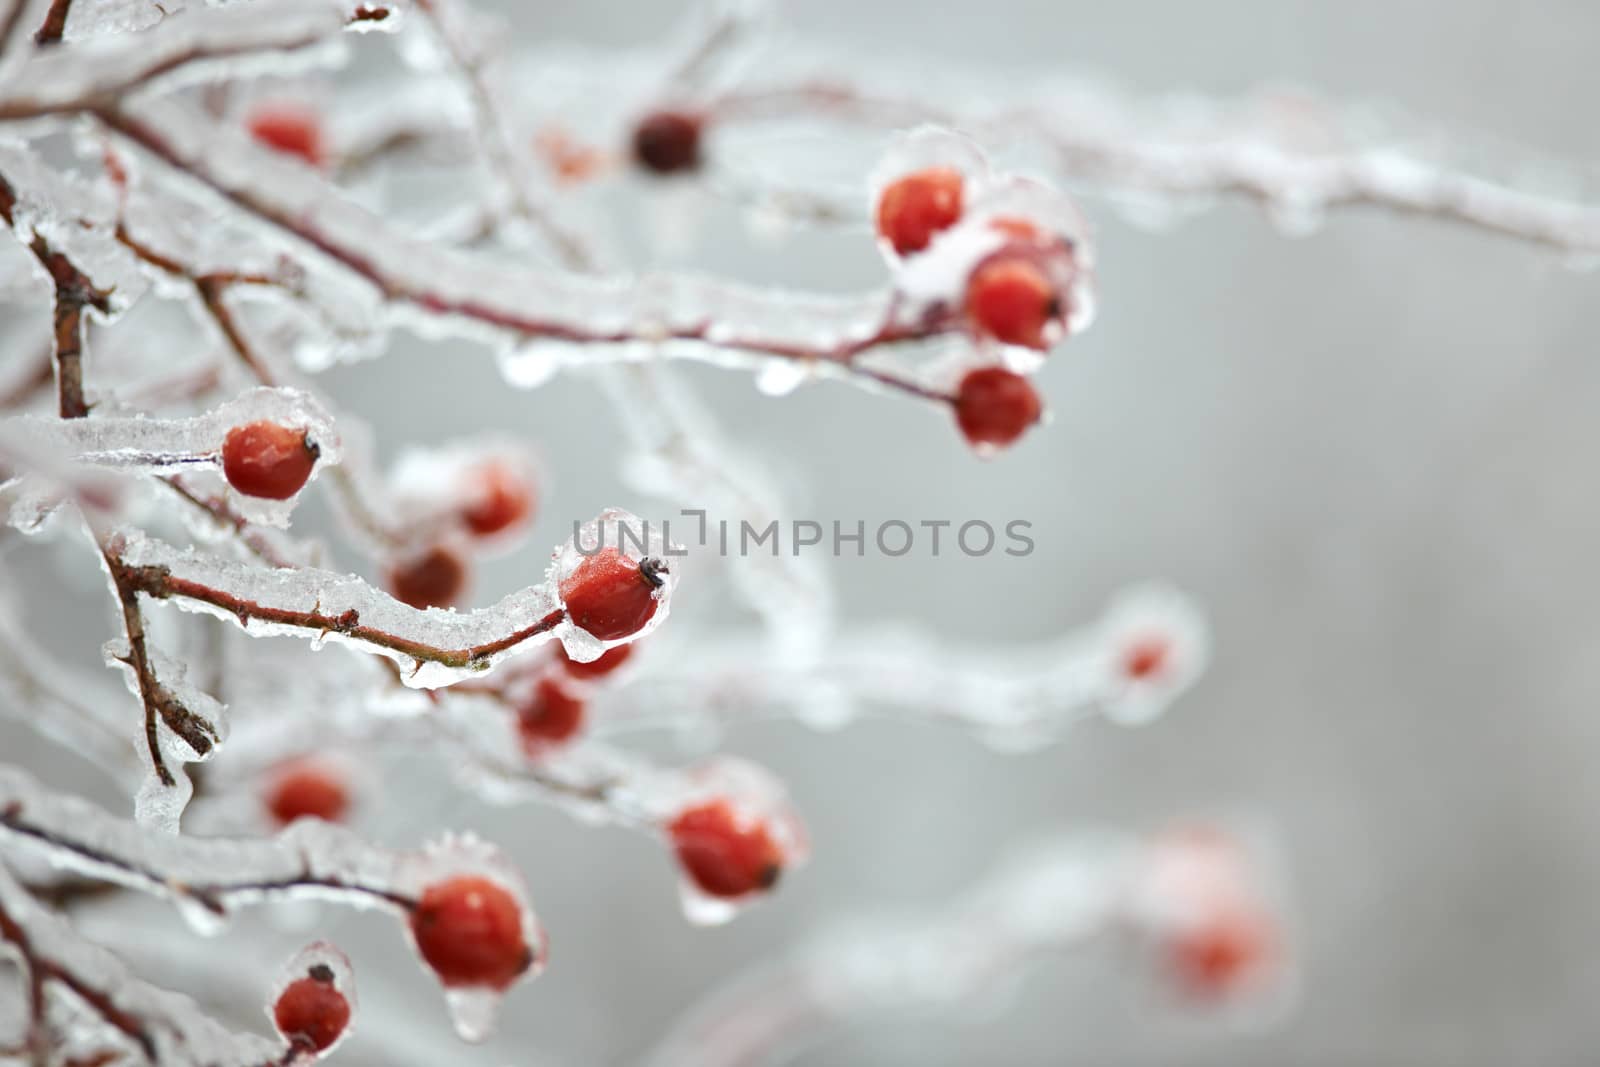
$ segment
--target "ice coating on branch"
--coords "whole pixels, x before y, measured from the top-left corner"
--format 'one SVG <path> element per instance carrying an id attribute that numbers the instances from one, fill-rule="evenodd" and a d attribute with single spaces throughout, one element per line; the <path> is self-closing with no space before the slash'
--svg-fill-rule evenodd
<path id="1" fill-rule="evenodd" d="M 562 615 L 558 585 L 583 558 L 570 540 L 557 549 L 543 582 L 509 595 L 492 607 L 465 613 L 408 607 L 357 577 L 308 568 L 268 570 L 188 550 L 179 550 L 134 530 L 121 531 L 116 554 L 126 566 L 136 569 L 145 594 L 230 621 L 252 635 L 291 635 L 314 641 L 344 643 L 397 661 L 406 686 L 435 689 L 483 673 L 524 646 L 559 636 L 574 659 L 585 662 L 596 657 L 608 645 L 577 629 Z M 647 554 L 663 555 L 666 546 L 660 533 L 624 511 L 610 509 L 583 528 L 584 546 L 593 546 L 602 535 L 608 545 L 633 553 L 643 544 Z M 633 638 L 649 633 L 666 617 L 675 578 L 664 570 L 654 594 L 658 607 L 651 619 Z"/>
<path id="2" fill-rule="evenodd" d="M 164 654 L 146 640 L 145 652 L 151 673 L 161 693 L 156 702 L 183 718 L 196 741 L 203 739 L 203 748 L 184 739 L 162 715 L 156 729 L 156 743 L 162 762 L 158 765 L 146 739 L 147 717 L 158 714 L 154 708 L 146 707 L 144 715 L 129 717 L 130 724 L 139 723 L 134 745 L 146 773 L 134 796 L 135 820 L 160 832 L 177 834 L 184 809 L 193 795 L 193 786 L 183 769 L 185 764 L 209 760 L 227 739 L 228 729 L 225 706 L 187 680 L 188 666 Z M 143 703 L 144 699 L 128 640 L 120 638 L 105 645 L 106 664 L 123 670 L 129 691 Z"/>
<path id="3" fill-rule="evenodd" d="M 600 381 L 636 451 L 624 458 L 623 474 L 629 484 L 642 493 L 707 512 L 708 521 L 743 522 L 760 531 L 790 511 L 776 477 L 748 449 L 737 448 L 720 433 L 715 418 L 677 374 L 657 364 L 607 369 Z M 753 553 L 727 562 L 728 574 L 744 604 L 761 615 L 777 640 L 795 660 L 804 660 L 825 636 L 833 614 L 832 596 L 823 566 L 815 555 Z M 779 370 L 800 365 L 774 361 L 768 369 Z"/>
<path id="4" fill-rule="evenodd" d="M 14 416 L 0 420 L 0 432 L 16 431 L 58 459 L 81 465 L 137 474 L 171 474 L 194 468 L 215 468 L 220 461 L 220 448 L 230 429 L 261 421 L 305 432 L 318 453 L 311 477 L 325 466 L 339 462 L 339 436 L 331 418 L 314 395 L 289 388 L 255 388 L 199 416 L 171 419 L 119 416 L 64 420 L 40 415 Z M 277 526 L 286 525 L 294 503 L 235 494 L 233 502 L 243 516 L 251 521 Z"/>
<path id="5" fill-rule="evenodd" d="M 643 520 L 622 509 L 610 508 L 580 527 L 575 527 L 573 537 L 555 550 L 546 576 L 550 589 L 559 591 L 587 561 L 613 550 L 635 565 L 650 559 L 656 561 L 650 583 L 656 587 L 651 595 L 655 602 L 655 610 L 641 627 L 624 638 L 601 640 L 564 617 L 554 631 L 570 657 L 580 663 L 592 661 L 608 648 L 646 637 L 664 622 L 670 611 L 671 595 L 677 584 L 676 561 L 685 553 L 681 546 L 667 543 L 662 527 Z"/>
<path id="6" fill-rule="evenodd" d="M 831 925 L 776 959 L 733 976 L 695 1006 L 646 1057 L 646 1067 L 735 1067 L 795 1054 L 850 1024 L 933 1010 L 942 1019 L 973 1014 L 974 1002 L 991 1005 L 997 990 L 1035 958 L 1073 950 L 1094 936 L 1113 930 L 1140 850 L 1138 840 L 1122 833 L 1085 831 L 1040 843 L 1005 864 L 967 894 L 938 910 L 923 914 L 877 914 Z"/>
<path id="7" fill-rule="evenodd" d="M 127 486 L 110 472 L 82 467 L 32 435 L 25 425 L 0 417 L 0 507 L 4 507 L 7 524 L 25 533 L 39 533 L 65 500 L 71 499 L 90 514 L 115 513 L 121 509 L 127 495 Z"/>
<path id="8" fill-rule="evenodd" d="M 973 731 L 992 746 L 1009 751 L 1033 749 L 1056 741 L 1075 724 L 1098 713 L 1126 726 L 1149 722 L 1186 691 L 1203 669 L 1208 651 L 1207 628 L 1197 606 L 1183 594 L 1166 586 L 1140 585 L 1120 592 L 1099 621 L 1050 639 L 1010 648 L 992 649 L 938 641 L 912 628 L 883 626 L 840 631 L 809 660 L 796 664 L 783 649 L 742 634 L 698 633 L 691 646 L 676 648 L 595 695 L 600 732 L 666 724 L 743 719 L 755 714 L 792 716 L 817 728 L 834 729 L 866 713 L 953 724 Z M 1165 658 L 1131 678 L 1127 656 L 1146 638 L 1161 637 Z"/>
<path id="9" fill-rule="evenodd" d="M 269 9 L 252 5 L 202 6 L 175 13 L 137 34 L 96 36 L 75 42 L 71 46 L 37 50 L 0 89 L 0 117 L 11 111 L 49 112 L 81 102 L 104 98 L 160 79 L 178 86 L 215 76 L 218 67 L 225 64 L 229 75 L 248 74 L 252 69 L 279 74 L 336 64 L 344 57 L 337 36 L 342 24 L 338 10 L 326 0 L 276 0 Z M 291 61 L 282 53 L 303 51 Z"/>
<path id="10" fill-rule="evenodd" d="M 47 910 L 26 893 L 4 866 L 0 865 L 0 930 L 14 929 L 16 936 L 0 933 L 0 956 L 18 956 L 41 975 L 47 1017 L 71 1036 L 65 1049 L 52 1046 L 52 1051 L 68 1054 L 70 1059 L 49 1062 L 101 1062 L 90 1057 L 109 1049 L 124 1050 L 153 1064 L 175 1067 L 254 1067 L 279 1061 L 280 1045 L 257 1035 L 233 1033 L 204 1014 L 190 998 L 150 985 L 132 974 L 117 956 L 81 938 L 64 917 Z M 70 1061 L 72 1051 L 83 1057 Z"/>

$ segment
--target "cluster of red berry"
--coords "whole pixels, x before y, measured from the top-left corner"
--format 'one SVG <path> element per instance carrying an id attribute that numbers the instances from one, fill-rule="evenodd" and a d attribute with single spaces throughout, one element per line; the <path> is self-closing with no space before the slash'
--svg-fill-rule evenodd
<path id="1" fill-rule="evenodd" d="M 1067 297 L 1051 269 L 1051 263 L 1071 251 L 1065 240 L 1020 217 L 1000 215 L 982 220 L 994 239 L 992 248 L 967 273 L 961 313 L 969 331 L 980 340 L 1045 352 L 1067 317 Z M 940 235 L 961 223 L 967 208 L 967 177 L 951 166 L 932 166 L 907 173 L 886 184 L 878 196 L 875 221 L 881 241 L 899 257 L 913 257 L 929 251 Z M 1002 447 L 1012 444 L 1042 415 L 1039 396 L 1025 377 L 1002 366 L 984 366 L 969 371 L 958 385 L 953 403 L 960 431 L 975 446 Z"/>

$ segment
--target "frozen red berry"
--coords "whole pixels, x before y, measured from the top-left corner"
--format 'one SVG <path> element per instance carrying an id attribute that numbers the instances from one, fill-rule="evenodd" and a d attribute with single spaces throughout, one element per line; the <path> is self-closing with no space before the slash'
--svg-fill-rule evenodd
<path id="1" fill-rule="evenodd" d="M 461 511 L 461 519 L 473 533 L 479 536 L 493 536 L 527 520 L 534 506 L 534 488 L 528 479 L 503 461 L 489 461 L 473 472 L 467 500 Z"/>
<path id="2" fill-rule="evenodd" d="M 669 827 L 669 835 L 678 860 L 686 875 L 702 891 L 715 897 L 734 898 L 769 889 L 776 883 L 782 871 L 785 857 L 782 849 L 763 821 L 736 810 L 727 800 L 714 800 L 688 809 L 678 814 Z"/>
<path id="3" fill-rule="evenodd" d="M 350 1002 L 337 987 L 333 970 L 327 966 L 319 964 L 311 967 L 305 976 L 290 982 L 279 995 L 274 1005 L 273 1016 L 276 1027 L 282 1036 L 293 1045 L 321 1052 L 333 1045 L 344 1032 L 351 1018 Z"/>
<path id="4" fill-rule="evenodd" d="M 247 125 L 251 136 L 260 143 L 278 152 L 299 157 L 314 167 L 323 167 L 327 157 L 321 123 L 317 114 L 303 105 L 280 102 L 261 106 L 250 115 Z"/>
<path id="5" fill-rule="evenodd" d="M 954 404 L 957 421 L 962 433 L 971 444 L 1003 447 L 1011 444 L 1040 418 L 1042 407 L 1037 393 L 1025 377 L 1001 367 L 981 367 L 968 372 L 960 383 Z"/>
<path id="6" fill-rule="evenodd" d="M 618 640 L 639 632 L 654 615 L 658 604 L 654 593 L 664 583 L 661 575 L 667 572 L 666 563 L 651 556 L 636 563 L 615 547 L 606 547 L 582 559 L 560 586 L 560 593 L 569 617 L 574 624 L 601 641 Z"/>
<path id="7" fill-rule="evenodd" d="M 292 497 L 306 484 L 320 452 L 302 429 L 286 427 L 269 421 L 258 421 L 232 428 L 225 437 L 221 452 L 223 472 L 230 485 L 242 494 L 281 501 Z"/>
<path id="8" fill-rule="evenodd" d="M 1259 978 L 1269 969 L 1276 954 L 1276 930 L 1268 917 L 1259 910 L 1241 905 L 1220 908 L 1202 920 L 1174 933 L 1165 944 L 1164 954 L 1168 967 L 1185 992 L 1203 998 L 1217 998 L 1236 993 Z"/>
<path id="9" fill-rule="evenodd" d="M 1023 255 L 1000 255 L 981 264 L 967 281 L 966 316 L 976 332 L 1006 344 L 1042 350 L 1049 348 L 1048 328 L 1061 316 L 1061 301 L 1052 282 L 1034 259 Z"/>
<path id="10" fill-rule="evenodd" d="M 641 167 L 658 174 L 673 174 L 695 169 L 699 166 L 702 120 L 695 115 L 673 111 L 663 111 L 646 116 L 635 128 L 632 147 L 635 160 Z"/>
<path id="11" fill-rule="evenodd" d="M 876 215 L 878 233 L 902 256 L 925 249 L 937 233 L 950 227 L 960 219 L 963 208 L 963 178 L 960 172 L 946 167 L 932 167 L 902 176 L 885 187 L 879 197 Z"/>
<path id="12" fill-rule="evenodd" d="M 1145 681 L 1153 679 L 1163 673 L 1168 665 L 1171 653 L 1170 642 L 1160 635 L 1147 635 L 1131 641 L 1122 652 L 1121 659 L 1122 670 L 1127 677 L 1135 681 Z"/>
<path id="13" fill-rule="evenodd" d="M 557 657 L 562 664 L 567 674 L 579 679 L 588 680 L 606 675 L 619 667 L 631 656 L 635 643 L 614 646 L 606 650 L 596 659 L 586 663 L 575 662 L 567 653 L 563 645 L 557 644 Z"/>
<path id="14" fill-rule="evenodd" d="M 310 761 L 298 761 L 281 769 L 272 780 L 266 799 L 268 811 L 277 823 L 284 825 L 303 817 L 312 817 L 331 822 L 340 821 L 348 811 L 350 802 L 349 791 L 337 771 L 330 767 Z"/>
<path id="15" fill-rule="evenodd" d="M 456 604 L 465 592 L 468 576 L 467 563 L 458 552 L 445 545 L 435 545 L 419 553 L 400 560 L 389 570 L 388 583 L 392 596 L 414 608 L 447 607 Z"/>
<path id="16" fill-rule="evenodd" d="M 418 951 L 446 987 L 482 986 L 500 990 L 507 988 L 536 961 L 523 928 L 522 908 L 511 892 L 486 877 L 462 875 L 426 889 L 411 915 L 411 929 Z"/>
<path id="17" fill-rule="evenodd" d="M 519 705 L 517 712 L 519 734 L 530 753 L 536 754 L 548 747 L 561 744 L 574 736 L 584 724 L 585 701 L 554 676 L 546 676 L 539 679 L 528 699 Z"/>

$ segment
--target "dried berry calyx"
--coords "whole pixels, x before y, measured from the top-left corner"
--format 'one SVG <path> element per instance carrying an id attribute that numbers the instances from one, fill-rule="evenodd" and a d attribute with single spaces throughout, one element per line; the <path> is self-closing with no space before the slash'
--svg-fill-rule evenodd
<path id="1" fill-rule="evenodd" d="M 647 116 L 639 122 L 634 131 L 632 146 L 635 160 L 643 168 L 657 174 L 675 174 L 693 170 L 699 167 L 703 121 L 695 115 L 676 111 L 661 111 Z"/>
<path id="2" fill-rule="evenodd" d="M 668 568 L 663 560 L 650 556 L 636 563 L 615 547 L 606 547 L 582 559 L 567 578 L 560 583 L 560 594 L 571 622 L 600 641 L 620 640 L 638 632 L 650 621 L 658 607 L 656 592 L 663 584 Z"/>
<path id="3" fill-rule="evenodd" d="M 785 859 L 784 850 L 763 821 L 738 811 L 727 800 L 714 800 L 687 809 L 678 814 L 667 829 L 678 860 L 685 874 L 700 891 L 715 897 L 736 898 L 770 889 L 776 884 L 783 869 Z"/>
<path id="4" fill-rule="evenodd" d="M 555 677 L 547 676 L 539 680 L 529 698 L 518 706 L 517 713 L 518 731 L 526 749 L 536 755 L 549 747 L 562 744 L 577 734 L 583 725 L 585 713 L 585 701 Z"/>
<path id="5" fill-rule="evenodd" d="M 350 1002 L 336 986 L 334 972 L 324 964 L 310 967 L 306 975 L 287 984 L 274 1003 L 273 1020 L 280 1034 L 294 1046 L 321 1052 L 329 1048 L 344 1034 L 351 1017 Z"/>
<path id="6" fill-rule="evenodd" d="M 902 176 L 885 187 L 879 197 L 876 214 L 878 234 L 901 256 L 924 250 L 937 233 L 954 225 L 962 216 L 964 179 L 960 172 L 946 167 L 932 167 Z"/>
<path id="7" fill-rule="evenodd" d="M 490 879 L 479 876 L 463 875 L 427 888 L 411 915 L 411 929 L 418 951 L 446 987 L 486 987 L 500 991 L 508 987 L 536 961 L 524 931 L 522 907 L 510 891 Z"/>
<path id="8" fill-rule="evenodd" d="M 396 599 L 415 608 L 448 607 L 457 604 L 465 593 L 468 577 L 468 565 L 460 554 L 446 545 L 435 545 L 417 554 L 404 558 L 391 567 L 388 577 L 389 589 Z"/>
<path id="9" fill-rule="evenodd" d="M 957 421 L 963 435 L 974 446 L 999 447 L 1010 445 L 1041 417 L 1042 406 L 1037 393 L 1025 377 L 1001 367 L 984 367 L 968 372 L 960 383 L 954 404 Z"/>
<path id="10" fill-rule="evenodd" d="M 225 437 L 221 451 L 223 474 L 233 488 L 246 495 L 276 500 L 292 498 L 308 481 L 320 452 L 304 431 L 263 420 L 232 428 Z"/>
<path id="11" fill-rule="evenodd" d="M 348 790 L 340 775 L 332 768 L 303 760 L 284 767 L 275 776 L 269 788 L 266 800 L 269 813 L 278 824 L 285 825 L 299 818 L 311 817 L 333 822 L 341 820 L 348 811 L 350 800 Z"/>

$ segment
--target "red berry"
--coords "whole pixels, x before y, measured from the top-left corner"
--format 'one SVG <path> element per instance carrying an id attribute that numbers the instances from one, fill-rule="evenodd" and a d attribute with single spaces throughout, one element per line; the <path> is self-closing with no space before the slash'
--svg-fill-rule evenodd
<path id="1" fill-rule="evenodd" d="M 963 434 L 972 445 L 1008 446 L 1040 418 L 1042 408 L 1038 395 L 1026 378 L 1002 367 L 982 367 L 968 372 L 960 383 L 955 402 L 956 419 Z"/>
<path id="2" fill-rule="evenodd" d="M 280 153 L 297 156 L 314 167 L 321 168 L 326 160 L 326 152 L 320 122 L 315 112 L 298 104 L 276 103 L 260 107 L 248 119 L 248 130 L 258 142 Z"/>
<path id="3" fill-rule="evenodd" d="M 1242 906 L 1223 907 L 1202 922 L 1175 934 L 1165 946 L 1166 960 L 1173 974 L 1188 993 L 1208 998 L 1221 997 L 1237 991 L 1268 968 L 1276 952 L 1276 933 L 1269 919 L 1262 912 Z"/>
<path id="4" fill-rule="evenodd" d="M 534 501 L 534 490 L 529 481 L 503 462 L 491 461 L 475 472 L 470 499 L 462 509 L 461 516 L 468 528 L 477 536 L 491 536 L 522 522 L 531 514 Z"/>
<path id="5" fill-rule="evenodd" d="M 669 826 L 669 834 L 679 862 L 687 875 L 702 891 L 713 896 L 731 898 L 769 889 L 777 882 L 783 868 L 784 854 L 764 823 L 740 814 L 725 800 L 715 800 L 682 811 Z"/>
<path id="6" fill-rule="evenodd" d="M 348 809 L 350 799 L 346 786 L 330 768 L 310 761 L 297 761 L 284 768 L 273 781 L 267 797 L 267 807 L 273 818 L 282 826 L 299 818 L 312 817 L 331 822 L 341 821 Z"/>
<path id="7" fill-rule="evenodd" d="M 696 169 L 700 163 L 700 143 L 703 121 L 696 116 L 679 112 L 663 111 L 650 115 L 643 119 L 635 129 L 633 139 L 633 151 L 636 161 L 644 168 L 658 174 L 670 174 Z"/>
<path id="8" fill-rule="evenodd" d="M 960 172 L 947 167 L 933 167 L 908 174 L 889 184 L 880 194 L 876 217 L 878 233 L 900 254 L 905 255 L 926 248 L 935 234 L 951 226 L 960 219 L 963 208 L 963 178 Z"/>
<path id="9" fill-rule="evenodd" d="M 310 967 L 307 976 L 292 981 L 278 996 L 273 1012 L 275 1025 L 284 1038 L 297 1047 L 306 1047 L 320 1052 L 330 1047 L 346 1029 L 351 1016 L 350 1005 L 346 997 L 335 987 L 333 970 L 324 965 Z"/>
<path id="10" fill-rule="evenodd" d="M 1171 647 L 1166 639 L 1156 634 L 1135 640 L 1122 652 L 1122 669 L 1128 678 L 1139 681 L 1149 680 L 1162 673 L 1167 665 Z"/>
<path id="11" fill-rule="evenodd" d="M 411 916 L 411 930 L 420 954 L 447 987 L 484 986 L 503 991 L 534 963 L 534 954 L 524 936 L 521 907 L 513 895 L 499 884 L 480 876 L 459 876 L 426 889 Z"/>
<path id="12" fill-rule="evenodd" d="M 976 331 L 1006 344 L 1044 350 L 1050 346 L 1045 331 L 1061 315 L 1061 302 L 1052 284 L 1037 262 L 1022 256 L 1002 255 L 979 265 L 968 281 L 966 303 L 967 316 Z"/>
<path id="13" fill-rule="evenodd" d="M 436 545 L 417 555 L 404 559 L 391 568 L 388 578 L 389 587 L 395 598 L 415 608 L 454 606 L 464 594 L 468 576 L 467 563 L 457 552 L 445 545 Z"/>
<path id="14" fill-rule="evenodd" d="M 320 451 L 303 430 L 286 427 L 267 421 L 258 421 L 231 429 L 225 437 L 221 452 L 223 472 L 228 482 L 238 491 L 247 495 L 283 501 L 293 496 L 307 483 Z"/>
<path id="15" fill-rule="evenodd" d="M 546 676 L 539 680 L 530 699 L 518 706 L 518 730 L 526 748 L 534 755 L 549 746 L 558 745 L 568 740 L 577 733 L 583 724 L 585 709 L 585 701 L 565 688 L 556 677 Z"/>
<path id="16" fill-rule="evenodd" d="M 658 607 L 654 592 L 662 583 L 661 574 L 667 571 L 666 563 L 652 557 L 636 563 L 614 547 L 606 547 L 582 560 L 560 586 L 560 593 L 569 617 L 575 625 L 602 641 L 618 640 L 636 633 L 648 623 Z"/>
<path id="17" fill-rule="evenodd" d="M 557 643 L 557 657 L 563 665 L 566 672 L 574 678 L 587 680 L 606 675 L 621 666 L 632 653 L 635 643 L 614 646 L 606 650 L 595 660 L 585 663 L 580 663 L 571 659 L 564 647 Z"/>

